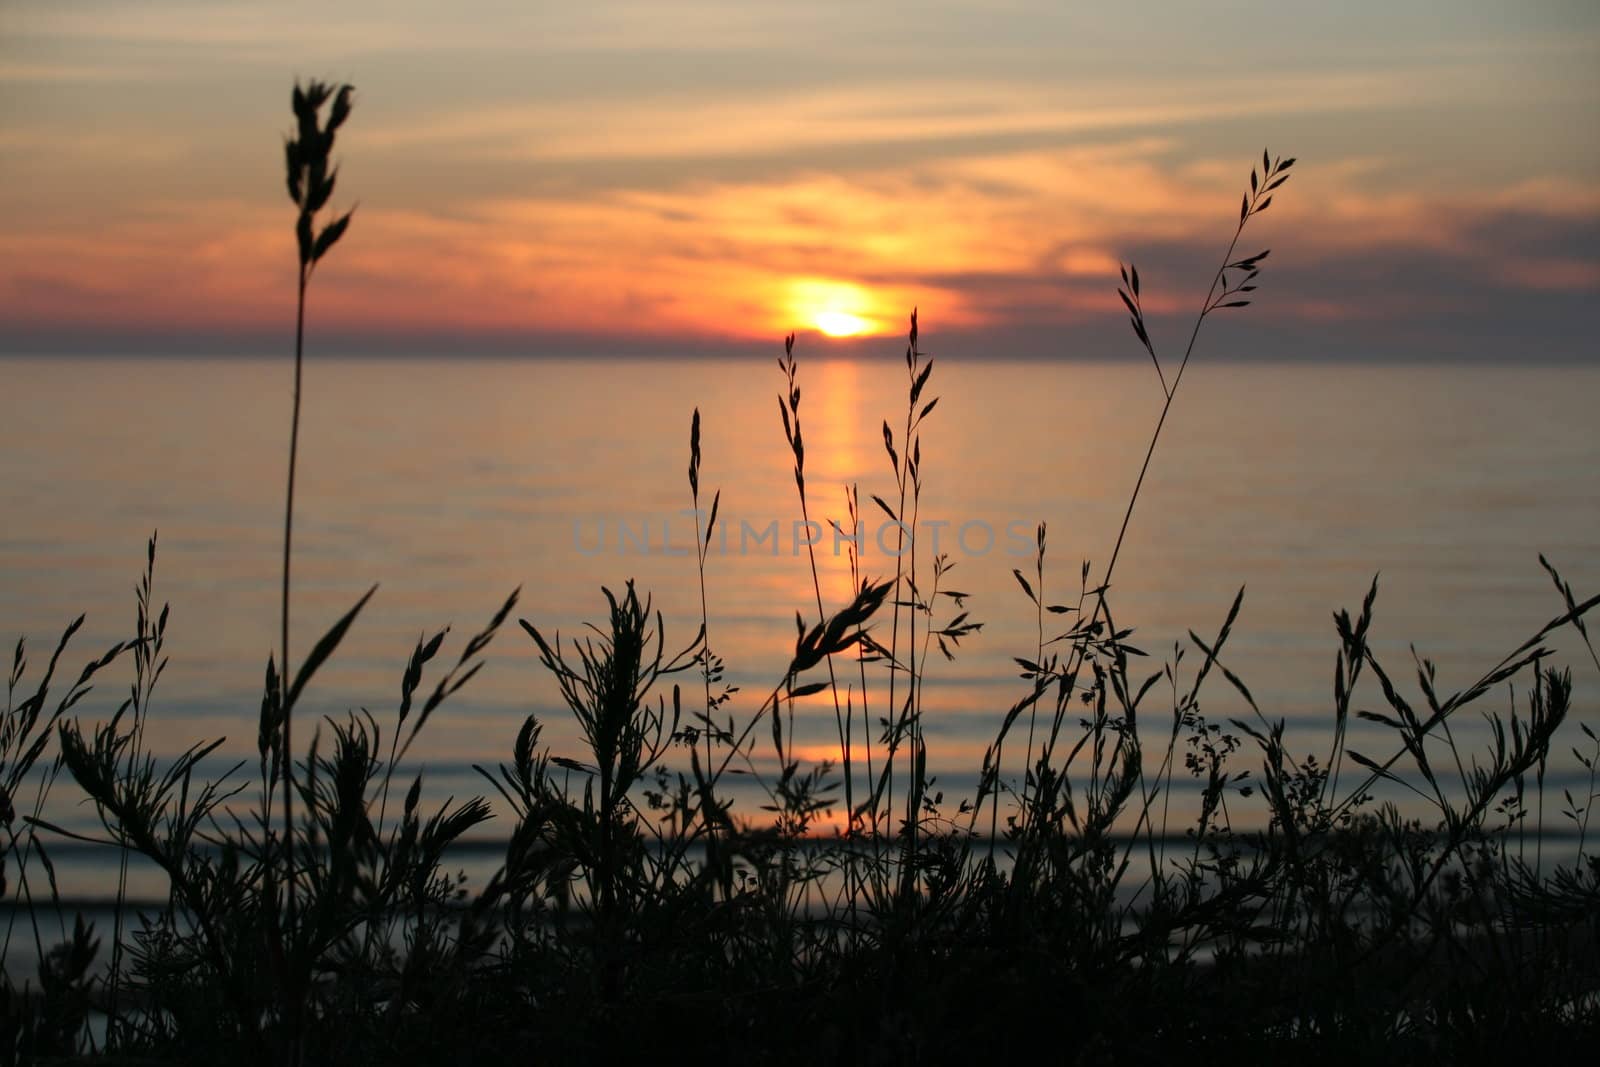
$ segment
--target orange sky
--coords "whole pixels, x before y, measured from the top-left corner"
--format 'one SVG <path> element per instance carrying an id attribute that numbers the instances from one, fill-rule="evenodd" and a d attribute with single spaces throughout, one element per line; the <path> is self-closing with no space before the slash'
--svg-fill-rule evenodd
<path id="1" fill-rule="evenodd" d="M 288 89 L 296 75 L 352 82 L 360 97 L 336 149 L 343 166 L 334 208 L 360 203 L 354 225 L 314 283 L 312 324 L 343 345 L 425 338 L 535 352 L 628 345 L 672 349 L 769 343 L 791 330 L 900 334 L 911 306 L 958 347 L 985 353 L 1108 354 L 1129 342 L 1114 293 L 1118 261 L 1139 262 L 1153 317 L 1193 308 L 1229 235 L 1238 194 L 1263 145 L 1299 157 L 1296 177 L 1247 243 L 1274 247 L 1251 344 L 1266 354 L 1513 354 L 1592 355 L 1600 271 L 1600 17 L 1589 4 L 1345 4 L 1334 10 L 1248 4 L 1156 5 L 1137 17 L 1059 3 L 829 5 L 599 3 L 561 12 L 539 4 L 430 5 L 54 4 L 28 0 L 0 8 L 0 322 L 0 351 L 256 345 L 282 337 L 293 302 L 293 209 L 281 190 L 281 136 L 289 127 Z"/>

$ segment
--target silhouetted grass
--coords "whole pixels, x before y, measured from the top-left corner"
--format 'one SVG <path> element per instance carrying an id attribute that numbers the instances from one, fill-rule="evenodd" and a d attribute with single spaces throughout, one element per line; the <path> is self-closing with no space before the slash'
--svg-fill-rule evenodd
<path id="1" fill-rule="evenodd" d="M 195 776 L 216 741 L 157 762 L 142 741 L 163 659 L 167 610 L 154 611 L 152 537 L 133 636 L 92 661 L 47 714 L 56 667 L 82 619 L 68 628 L 30 697 L 16 698 L 28 667 L 19 642 L 0 731 L 1 888 L 17 887 L 6 936 L 32 937 L 38 972 L 0 981 L 0 1048 L 7 1060 L 63 1057 L 205 1062 L 430 1062 L 664 1055 L 901 1062 L 1022 1054 L 1027 1042 L 1066 1062 L 1431 1056 L 1462 1060 L 1591 1038 L 1600 1022 L 1600 862 L 1585 851 L 1600 741 L 1580 722 L 1588 791 L 1562 797 L 1578 858 L 1554 864 L 1543 853 L 1547 759 L 1571 732 L 1572 676 L 1550 664 L 1549 635 L 1570 627 L 1600 669 L 1584 620 L 1600 598 L 1581 599 L 1547 562 L 1561 610 L 1462 692 L 1440 693 L 1431 664 L 1418 660 L 1412 697 L 1369 646 L 1377 583 L 1354 614 L 1337 612 L 1331 734 L 1324 757 L 1265 714 L 1223 656 L 1243 599 L 1236 596 L 1218 631 L 1153 669 L 1112 614 L 1111 580 L 1141 489 L 1206 319 L 1247 303 L 1267 253 L 1234 259 L 1239 238 L 1295 162 L 1264 155 L 1181 359 L 1164 365 L 1146 329 L 1138 270 L 1124 270 L 1122 296 L 1165 398 L 1108 564 L 1058 603 L 1041 523 L 1031 574 L 1014 573 L 1036 628 L 1018 660 L 1025 689 L 997 720 L 974 797 L 948 799 L 929 776 L 922 693 L 927 676 L 977 630 L 945 560 L 903 543 L 893 576 L 868 577 L 852 549 L 850 601 L 828 606 L 814 563 L 789 665 L 757 705 L 740 700 L 711 647 L 706 563 L 721 494 L 701 513 L 701 412 L 691 418 L 689 483 L 696 514 L 701 628 L 680 647 L 630 580 L 591 635 L 572 641 L 520 621 L 578 727 L 582 751 L 552 754 L 529 715 L 498 768 L 477 768 L 512 816 L 503 858 L 484 885 L 466 885 L 444 866 L 450 845 L 491 814 L 482 798 L 422 811 L 420 775 L 408 784 L 391 821 L 390 785 L 421 730 L 480 667 L 484 650 L 516 608 L 517 592 L 449 659 L 446 630 L 416 642 L 389 732 L 368 712 L 323 721 L 302 753 L 290 733 L 296 699 L 366 604 L 370 591 L 290 672 L 288 600 L 305 290 L 312 268 L 344 230 L 348 214 L 315 237 L 313 219 L 333 189 L 328 156 L 352 95 L 314 83 L 293 97 L 299 132 L 286 151 L 301 259 L 294 402 L 285 526 L 280 660 L 268 660 L 258 721 L 258 783 Z M 81 915 L 68 927 L 47 853 L 51 836 L 76 836 L 44 819 L 46 798 L 63 767 L 96 807 L 107 847 L 119 850 L 118 904 L 107 961 Z M 891 520 L 916 529 L 923 482 L 921 431 L 938 402 L 913 311 L 906 350 L 907 408 L 898 429 L 882 424 L 892 489 L 869 500 Z M 793 746 L 796 701 L 828 691 L 842 761 L 802 762 Z M 132 695 L 105 723 L 87 727 L 69 715 L 95 677 L 127 652 L 134 658 Z M 788 337 L 779 404 L 803 520 L 809 522 L 799 367 Z M 126 915 L 126 856 L 137 853 L 163 871 L 170 894 L 156 914 Z M 1492 744 L 1478 754 L 1460 748 L 1451 725 L 1516 683 L 1523 697 L 1487 714 Z M 1392 731 L 1392 751 L 1360 754 L 1345 744 L 1351 714 Z M 1228 685 L 1253 716 L 1219 723 L 1202 711 L 1205 685 Z M 737 770 L 765 794 L 760 812 L 735 812 L 719 786 Z M 1189 781 L 1200 797 L 1193 823 L 1176 830 L 1168 798 Z M 1380 783 L 1410 790 L 1423 817 L 1373 799 Z M 845 505 L 854 530 L 860 498 L 851 486 Z M 688 712 L 678 675 L 696 675 Z"/>

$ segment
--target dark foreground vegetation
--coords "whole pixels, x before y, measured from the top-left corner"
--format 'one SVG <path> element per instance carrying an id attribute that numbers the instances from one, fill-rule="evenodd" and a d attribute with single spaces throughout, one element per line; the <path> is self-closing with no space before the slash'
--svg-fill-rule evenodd
<path id="1" fill-rule="evenodd" d="M 0 820 L 11 937 L 33 940 L 38 967 L 0 981 L 0 1059 L 31 1061 L 318 1063 L 557 1062 L 694 1055 L 776 1062 L 980 1062 L 1011 1054 L 1075 1063 L 1421 1059 L 1466 1062 L 1547 1048 L 1585 1052 L 1600 1028 L 1600 863 L 1585 848 L 1599 746 L 1548 643 L 1561 634 L 1600 671 L 1584 620 L 1600 598 L 1580 599 L 1551 566 L 1554 618 L 1460 693 L 1438 691 L 1431 664 L 1382 665 L 1368 644 L 1377 585 L 1354 613 L 1337 613 L 1328 737 L 1314 746 L 1290 737 L 1221 659 L 1240 601 L 1215 633 L 1155 667 L 1112 614 L 1111 581 L 1137 488 L 1107 566 L 1054 577 L 1040 525 L 1035 561 L 1015 578 L 1038 627 L 1014 705 L 998 709 L 976 796 L 947 799 L 927 773 L 922 694 L 928 672 L 977 630 L 942 560 L 906 550 L 895 575 L 856 576 L 851 603 L 815 601 L 799 606 L 792 662 L 756 700 L 726 685 L 702 591 L 720 495 L 702 492 L 699 412 L 691 419 L 688 484 L 700 523 L 701 629 L 674 646 L 646 595 L 628 583 L 608 592 L 593 635 L 573 643 L 520 624 L 577 723 L 582 750 L 551 753 L 530 715 L 484 782 L 511 823 L 502 862 L 483 885 L 453 876 L 448 848 L 491 815 L 481 798 L 425 811 L 419 781 L 400 772 L 420 732 L 478 669 L 484 649 L 515 614 L 516 594 L 464 645 L 429 636 L 410 653 L 394 715 L 294 724 L 298 698 L 367 602 L 366 596 L 290 668 L 288 604 L 301 352 L 297 341 L 280 647 L 266 665 L 255 763 L 213 783 L 195 773 L 214 743 L 161 759 L 144 745 L 168 616 L 152 599 L 153 538 L 133 635 L 71 676 L 62 665 L 76 622 L 39 671 L 18 643 L 0 735 Z M 63 774 L 94 801 L 111 856 L 141 855 L 161 868 L 171 889 L 163 907 L 98 929 L 63 913 L 48 854 L 66 832 L 45 819 L 45 799 Z M 295 91 L 296 130 L 286 146 L 288 185 L 298 211 L 301 326 L 309 278 L 351 219 L 317 227 L 335 184 L 330 152 L 352 94 L 317 84 Z M 1140 484 L 1206 318 L 1249 302 L 1265 253 L 1240 255 L 1237 242 L 1294 165 L 1264 154 L 1182 359 L 1162 363 L 1145 328 L 1138 271 L 1125 271 L 1121 293 L 1165 397 Z M 890 481 L 867 505 L 915 529 L 922 484 L 920 435 L 937 402 L 913 312 L 906 355 L 907 409 L 882 431 Z M 780 404 L 801 514 L 809 520 L 799 367 L 787 341 Z M 793 754 L 795 702 L 832 710 L 842 761 L 810 764 Z M 91 683 L 131 666 L 130 697 L 90 727 L 77 710 Z M 1567 751 L 1591 773 L 1584 789 L 1546 798 L 1546 768 Z M 1389 750 L 1358 753 L 1344 744 L 1352 715 L 1392 730 Z M 738 773 L 768 797 L 760 812 L 733 811 L 727 786 Z M 1466 718 L 1489 722 L 1486 749 L 1456 743 Z M 1218 720 L 1205 712 L 1216 688 L 1250 718 Z M 1374 796 L 1397 786 L 1409 797 L 1405 811 Z"/>

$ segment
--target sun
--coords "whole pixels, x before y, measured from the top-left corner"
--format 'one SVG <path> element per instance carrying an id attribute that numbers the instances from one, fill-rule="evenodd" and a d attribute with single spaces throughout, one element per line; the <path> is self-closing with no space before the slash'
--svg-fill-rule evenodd
<path id="1" fill-rule="evenodd" d="M 830 337 L 848 337 L 857 335 L 865 331 L 869 325 L 863 318 L 847 312 L 834 310 L 825 310 L 815 314 L 814 323 L 821 332 Z"/>
<path id="2" fill-rule="evenodd" d="M 874 334 L 880 331 L 880 320 L 877 314 L 878 302 L 874 294 L 865 287 L 847 280 L 815 277 L 803 277 L 788 280 L 781 304 L 789 322 L 807 324 L 828 338 L 847 338 Z"/>

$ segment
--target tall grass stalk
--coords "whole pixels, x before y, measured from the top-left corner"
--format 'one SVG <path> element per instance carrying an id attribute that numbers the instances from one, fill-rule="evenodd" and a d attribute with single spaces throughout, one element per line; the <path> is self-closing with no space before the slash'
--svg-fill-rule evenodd
<path id="1" fill-rule="evenodd" d="M 131 777 L 136 774 L 143 754 L 144 730 L 155 687 L 167 664 L 164 654 L 165 633 L 169 616 L 169 605 L 163 605 L 158 614 L 152 615 L 154 570 L 158 537 L 153 533 L 147 546 L 145 571 L 136 594 L 135 638 L 132 644 L 135 675 L 129 698 L 113 721 L 127 711 L 131 720 L 125 772 Z M 121 846 L 114 906 L 112 952 L 109 981 L 108 1043 L 116 1038 L 112 1032 L 119 1022 L 118 1007 L 122 975 L 124 914 L 126 910 L 128 868 L 132 850 L 125 841 Z"/>
<path id="2" fill-rule="evenodd" d="M 785 354 L 779 361 L 779 368 L 785 374 L 787 390 L 778 399 L 786 439 L 794 459 L 793 473 L 801 510 L 803 527 L 807 532 L 806 545 L 818 625 L 824 624 L 826 619 L 815 552 L 815 542 L 821 534 L 821 527 L 810 520 L 805 475 L 805 452 L 800 413 L 801 391 L 796 379 L 797 363 L 794 354 L 795 336 L 791 334 L 785 338 Z M 847 812 L 854 810 L 853 769 L 845 716 L 841 703 L 838 682 L 831 653 L 825 657 L 829 680 L 829 690 L 834 708 L 837 738 L 841 755 Z M 848 835 L 851 830 L 847 820 L 845 831 Z M 793 738 L 792 717 L 790 734 Z"/>
<path id="3" fill-rule="evenodd" d="M 1029 767 L 1042 778 L 1059 741 L 1065 719 L 1066 699 L 1076 690 L 1081 673 L 1102 632 L 1103 620 L 1109 629 L 1109 606 L 1107 597 L 1143 485 L 1205 321 L 1217 311 L 1248 307 L 1262 263 L 1270 255 L 1270 249 L 1236 260 L 1234 254 L 1248 222 L 1270 208 L 1273 193 L 1289 179 L 1295 158 L 1274 157 L 1264 150 L 1259 174 L 1252 167 L 1248 191 L 1242 195 L 1236 227 L 1207 291 L 1170 384 L 1151 337 L 1144 315 L 1141 280 L 1136 266 L 1123 267 L 1118 295 L 1129 313 L 1131 328 L 1151 359 L 1164 398 L 1127 504 L 1105 570 L 1094 592 L 1094 608 L 1086 620 L 1080 614 L 1067 657 L 1058 676 L 1061 695 L 1050 731 L 1036 760 L 1029 744 Z M 1119 638 L 1114 628 L 1110 628 L 1113 640 Z"/>
<path id="4" fill-rule="evenodd" d="M 285 140 L 286 191 L 298 210 L 295 227 L 298 262 L 294 373 L 284 525 L 280 623 L 282 744 L 284 873 L 289 928 L 295 928 L 296 882 L 294 852 L 294 807 L 295 803 L 292 676 L 289 640 L 293 521 L 302 389 L 306 294 L 315 267 L 347 229 L 354 209 L 318 230 L 315 219 L 334 191 L 338 171 L 331 158 L 336 132 L 350 116 L 354 90 L 349 84 L 336 87 L 314 80 L 303 89 L 296 83 L 291 100 L 297 126 L 295 135 Z M 332 101 L 325 126 L 320 112 Z"/>
<path id="5" fill-rule="evenodd" d="M 318 230 L 316 217 L 334 192 L 338 171 L 331 158 L 336 133 L 350 115 L 354 90 L 349 84 L 336 87 L 313 80 L 303 89 L 296 83 L 291 99 L 296 125 L 295 134 L 285 140 L 285 173 L 288 195 L 298 210 L 295 228 L 298 263 L 294 374 L 285 505 L 280 620 L 281 687 L 277 703 L 281 741 L 283 785 L 282 880 L 285 892 L 288 945 L 280 950 L 293 974 L 298 932 L 297 902 L 299 876 L 295 854 L 295 750 L 293 738 L 294 705 L 297 692 L 315 666 L 315 649 L 298 675 L 293 671 L 289 645 L 293 522 L 303 375 L 306 295 L 315 267 L 348 228 L 353 209 Z M 292 978 L 285 982 L 292 1063 L 300 1062 L 303 1050 L 297 1038 L 302 1000 L 298 984 Z M 331 102 L 325 126 L 320 113 Z M 270 805 L 270 790 L 264 800 Z"/>
<path id="6" fill-rule="evenodd" d="M 1245 294 L 1255 292 L 1260 263 L 1270 255 L 1270 249 L 1236 261 L 1232 258 L 1248 222 L 1269 209 L 1273 192 L 1288 181 L 1295 158 L 1272 157 L 1264 149 L 1260 177 L 1252 167 L 1249 192 L 1242 197 L 1238 223 L 1198 313 L 1171 385 L 1166 384 L 1165 374 L 1145 322 L 1137 268 L 1130 265 L 1121 272 L 1124 286 L 1117 292 L 1129 312 L 1132 328 L 1152 359 L 1165 398 L 1132 491 L 1096 597 L 1096 618 L 1107 608 L 1105 594 L 1110 585 L 1135 508 L 1158 443 L 1206 319 L 1219 310 L 1243 308 L 1252 302 Z"/>
<path id="7" fill-rule="evenodd" d="M 737 692 L 739 687 L 723 683 L 723 664 L 711 645 L 706 582 L 706 565 L 720 507 L 720 488 L 714 492 L 709 512 L 703 512 L 700 505 L 701 418 L 699 409 L 695 407 L 691 421 L 689 479 L 696 534 L 696 562 L 700 607 L 700 627 L 697 657 L 701 666 L 704 705 L 698 729 L 704 742 L 704 762 L 700 764 L 693 744 L 694 734 L 692 730 L 686 735 L 691 753 L 691 768 L 700 796 L 700 824 L 706 835 L 707 868 L 721 872 L 724 868 L 723 856 L 718 851 L 722 813 L 711 784 L 712 765 L 714 760 L 713 742 L 720 740 L 725 744 L 731 739 L 731 725 L 726 730 L 718 724 L 718 714 Z M 727 891 L 726 878 L 722 890 Z"/>
<path id="8" fill-rule="evenodd" d="M 896 563 L 890 625 L 890 641 L 883 658 L 889 673 L 888 698 L 885 712 L 881 769 L 870 798 L 874 811 L 883 810 L 892 823 L 895 806 L 895 770 L 902 745 L 910 738 L 912 766 L 908 779 L 915 778 L 920 730 L 917 714 L 917 659 L 915 615 L 919 602 L 916 581 L 916 548 L 914 535 L 920 504 L 920 423 L 937 405 L 938 397 L 919 407 L 919 401 L 932 370 L 932 361 L 924 362 L 918 344 L 917 310 L 911 310 L 905 359 L 909 383 L 906 417 L 900 440 L 904 453 L 896 449 L 895 436 L 886 418 L 881 429 L 898 500 L 893 509 L 880 495 L 872 498 L 896 526 Z M 907 785 L 906 813 L 900 832 L 906 835 L 907 848 L 914 847 L 918 791 L 913 781 Z M 897 694 L 901 673 L 906 675 L 904 699 Z M 901 641 L 901 614 L 906 618 L 904 646 Z M 908 497 L 910 501 L 910 526 L 906 522 Z"/>

